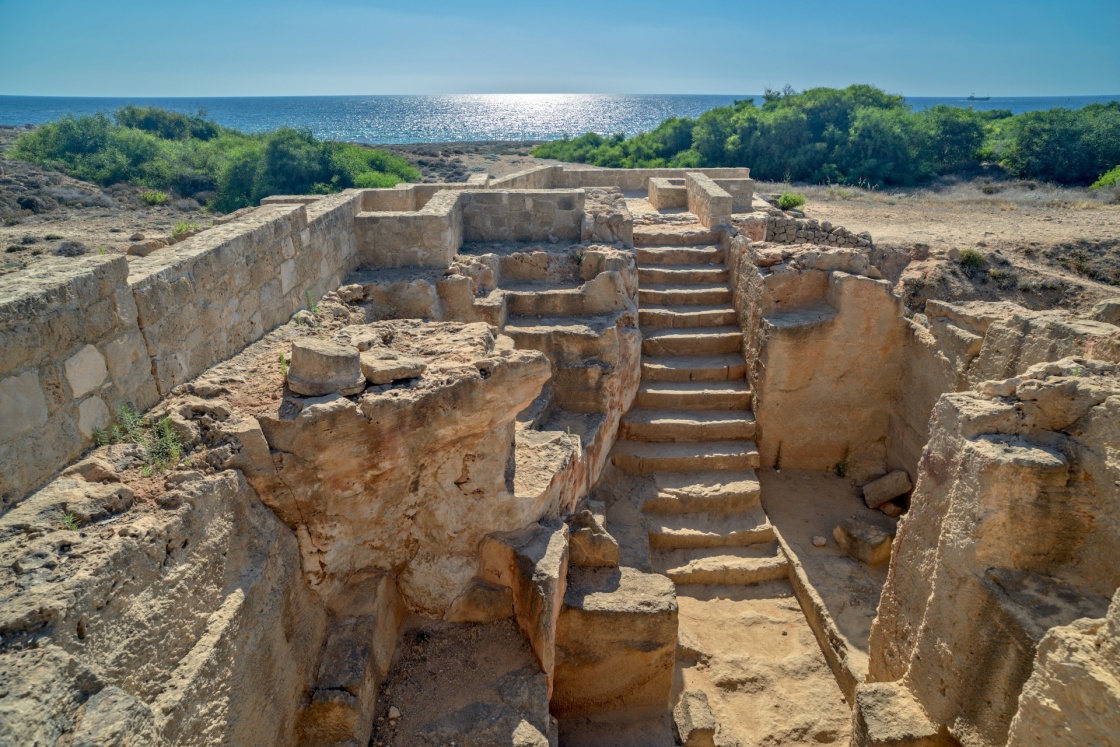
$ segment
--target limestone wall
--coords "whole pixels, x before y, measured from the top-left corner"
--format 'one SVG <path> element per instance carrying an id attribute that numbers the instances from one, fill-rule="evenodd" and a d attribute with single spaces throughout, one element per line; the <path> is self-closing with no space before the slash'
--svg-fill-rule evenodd
<path id="1" fill-rule="evenodd" d="M 808 248 L 804 250 L 756 249 L 741 237 L 732 241 L 729 255 L 736 306 L 745 337 L 744 354 L 747 360 L 762 466 L 828 471 L 840 471 L 860 481 L 885 472 L 888 431 L 900 373 L 903 332 L 901 307 L 887 282 L 866 276 L 872 271 L 865 252 L 843 249 Z"/>
<path id="2" fill-rule="evenodd" d="M 123 256 L 96 256 L 48 261 L 27 272 L 8 275 L 0 281 L 0 443 L 0 508 L 10 505 L 88 447 L 93 431 L 108 426 L 112 412 L 123 402 L 147 409 L 159 399 L 144 338 L 137 325 L 137 306 L 126 282 L 129 264 Z"/>
<path id="3" fill-rule="evenodd" d="M 702 173 L 696 172 L 688 172 L 685 177 L 689 211 L 695 215 L 702 226 L 709 228 L 728 223 L 732 213 L 733 197 L 720 187 L 709 177 Z"/>
<path id="4" fill-rule="evenodd" d="M 585 194 L 582 190 L 506 190 L 490 189 L 483 191 L 462 192 L 462 239 L 468 241 L 531 241 L 551 238 L 580 241 L 584 214 Z"/>
<path id="5" fill-rule="evenodd" d="M 1110 445 L 1116 443 L 1120 418 L 1120 381 L 1115 364 L 1071 358 L 1037 365 L 1013 379 L 985 382 L 977 390 L 941 396 L 933 412 L 930 441 L 923 452 L 910 510 L 901 520 L 870 644 L 870 674 L 873 681 L 902 681 L 935 722 L 966 744 L 1004 745 L 1039 644 L 1049 630 L 1083 617 L 1101 617 L 1120 582 L 1116 564 L 1107 562 L 1120 548 L 1120 495 L 1116 489 L 1120 466 Z"/>
<path id="6" fill-rule="evenodd" d="M 529 189 L 539 190 L 562 186 L 558 183 L 560 174 L 564 171 L 564 167 L 557 165 L 547 165 L 529 169 L 509 175 L 505 177 L 492 179 L 489 184 L 489 188 L 500 190 L 516 189 L 520 190 Z"/>
<path id="7" fill-rule="evenodd" d="M 352 227 L 358 192 L 343 192 L 307 204 L 274 203 L 145 257 L 92 257 L 43 264 L 38 271 L 6 276 L 0 286 L 0 339 L 4 352 L 0 368 L 0 491 L 4 505 L 15 502 L 91 445 L 94 431 L 108 426 L 117 407 L 125 403 L 140 410 L 148 409 L 177 386 L 238 351 L 287 319 L 297 310 L 337 287 L 358 262 Z"/>
<path id="8" fill-rule="evenodd" d="M 756 240 L 787 244 L 811 244 L 841 247 L 870 247 L 873 242 L 869 233 L 854 234 L 843 226 L 835 226 L 827 221 L 819 221 L 815 219 L 800 219 L 783 215 L 777 215 L 768 213 L 735 220 L 731 223 L 742 233 L 751 236 Z"/>
<path id="9" fill-rule="evenodd" d="M 307 688 L 312 683 L 325 630 L 325 616 L 302 581 L 296 540 L 234 471 L 208 477 L 186 472 L 155 501 L 143 501 L 121 482 L 116 468 L 130 465 L 130 446 L 115 446 L 100 450 L 97 460 L 55 481 L 0 519 L 0 549 L 7 561 L 0 570 L 4 601 L 0 608 L 0 692 L 0 744 L 147 745 L 296 744 L 295 725 Z M 77 532 L 63 526 L 61 517 L 68 512 L 82 525 Z"/>
<path id="10" fill-rule="evenodd" d="M 713 179 L 748 179 L 750 175 L 750 168 L 719 168 L 697 169 L 668 168 L 635 169 L 613 168 L 565 168 L 555 172 L 552 188 L 614 187 L 633 192 L 647 192 L 650 178 L 675 179 L 684 179 L 687 173 L 702 173 Z"/>
<path id="11" fill-rule="evenodd" d="M 744 213 L 753 211 L 753 199 L 755 188 L 755 181 L 747 178 L 713 178 L 714 183 L 732 196 L 732 213 Z"/>
<path id="12" fill-rule="evenodd" d="M 650 178 L 649 182 L 648 201 L 657 210 L 687 207 L 688 195 L 683 179 Z"/>

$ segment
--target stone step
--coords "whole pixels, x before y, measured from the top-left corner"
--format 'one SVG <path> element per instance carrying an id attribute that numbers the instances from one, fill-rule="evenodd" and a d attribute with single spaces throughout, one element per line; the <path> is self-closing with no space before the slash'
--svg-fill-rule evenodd
<path id="1" fill-rule="evenodd" d="M 633 232 L 634 246 L 702 246 L 714 244 L 720 241 L 719 231 L 712 229 L 707 229 L 697 224 L 690 227 L 673 227 L 658 225 L 636 225 Z"/>
<path id="2" fill-rule="evenodd" d="M 709 470 L 753 470 L 759 467 L 759 455 L 756 445 L 750 441 L 722 441 L 699 443 L 653 443 L 621 440 L 617 442 L 612 453 L 612 461 L 619 469 L 629 474 L 651 474 L 657 472 L 691 472 Z"/>
<path id="3" fill-rule="evenodd" d="M 705 355 L 741 353 L 743 336 L 739 326 L 717 326 L 696 328 L 684 330 L 661 330 L 653 331 L 645 335 L 642 344 L 642 352 L 646 355 L 664 355 L 668 356 L 691 355 Z"/>
<path id="4" fill-rule="evenodd" d="M 723 513 L 745 510 L 760 504 L 760 485 L 754 472 L 749 470 L 741 472 L 721 471 L 671 473 L 660 473 L 653 476 L 656 494 L 644 501 L 641 508 L 645 514 L 674 514 L 698 512 Z"/>
<path id="5" fill-rule="evenodd" d="M 707 356 L 643 356 L 641 362 L 641 380 L 646 381 L 674 381 L 678 382 L 693 381 L 731 381 L 744 379 L 746 374 L 746 364 L 741 354 L 727 354 Z"/>
<path id="6" fill-rule="evenodd" d="M 696 442 L 753 438 L 755 431 L 755 418 L 749 411 L 719 410 L 667 410 L 636 408 L 627 413 L 621 420 L 618 437 L 625 440 L 652 442 Z"/>
<path id="7" fill-rule="evenodd" d="M 509 319 L 502 331 L 513 339 L 517 348 L 536 350 L 546 353 L 556 363 L 579 365 L 594 360 L 607 360 L 617 356 L 616 313 L 603 315 L 542 317 L 530 316 L 516 316 Z"/>
<path id="8" fill-rule="evenodd" d="M 587 314 L 587 302 L 582 285 L 567 284 L 563 286 L 542 287 L 538 284 L 515 287 L 503 288 L 508 306 L 509 314 L 515 316 L 573 316 Z"/>
<path id="9" fill-rule="evenodd" d="M 641 329 L 678 329 L 733 325 L 738 323 L 737 313 L 731 305 L 682 305 L 668 306 L 651 304 L 642 306 L 639 310 L 639 321 Z"/>
<path id="10" fill-rule="evenodd" d="M 651 551 L 651 564 L 654 570 L 663 573 L 677 584 L 730 585 L 752 585 L 789 577 L 789 564 L 773 541 L 749 546 L 714 549 L 704 548 Z"/>
<path id="11" fill-rule="evenodd" d="M 641 265 L 697 265 L 718 264 L 724 262 L 724 251 L 718 246 L 698 246 L 694 247 L 676 246 L 651 246 L 649 247 L 637 247 L 635 251 L 637 262 Z"/>
<path id="12" fill-rule="evenodd" d="M 739 416 L 750 407 L 752 395 L 749 384 L 745 381 L 702 382 L 641 382 L 635 402 L 635 407 L 650 409 L 703 410 L 737 410 Z"/>
<path id="13" fill-rule="evenodd" d="M 681 305 L 703 305 L 731 303 L 733 295 L 730 286 L 724 283 L 705 285 L 641 284 L 638 292 L 640 304 Z"/>
<path id="14" fill-rule="evenodd" d="M 688 285 L 722 283 L 726 283 L 729 278 L 729 271 L 725 266 L 717 265 L 683 265 L 679 266 L 638 267 L 639 283 Z"/>
<path id="15" fill-rule="evenodd" d="M 702 513 L 668 514 L 647 518 L 647 529 L 650 547 L 662 550 L 695 548 L 742 547 L 775 541 L 776 535 L 760 505 L 739 513 Z"/>

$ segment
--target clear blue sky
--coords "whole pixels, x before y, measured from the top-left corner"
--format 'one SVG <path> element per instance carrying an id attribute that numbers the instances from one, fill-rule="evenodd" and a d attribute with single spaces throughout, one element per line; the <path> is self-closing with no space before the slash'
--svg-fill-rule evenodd
<path id="1" fill-rule="evenodd" d="M 799 89 L 867 82 L 904 95 L 1083 95 L 1120 93 L 1120 0 L 940 0 L 933 2 L 846 0 L 751 2 L 744 0 L 586 0 L 473 2 L 469 0 L 316 0 L 0 0 L 0 95 L 167 96 L 564 92 L 645 93 L 756 93 L 788 83 Z"/>

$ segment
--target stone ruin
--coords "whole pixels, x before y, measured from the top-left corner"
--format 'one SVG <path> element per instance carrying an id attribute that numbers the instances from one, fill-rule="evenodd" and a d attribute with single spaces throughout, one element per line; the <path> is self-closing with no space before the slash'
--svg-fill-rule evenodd
<path id="1" fill-rule="evenodd" d="M 0 278 L 0 596 L 0 743 L 15 745 L 929 745 L 1120 745 L 1120 326 L 1002 303 L 929 303 L 912 315 L 891 290 L 899 260 L 844 228 L 790 221 L 754 195 L 748 169 L 577 169 L 550 165 L 502 178 L 263 200 L 261 207 L 146 257 L 90 256 Z"/>

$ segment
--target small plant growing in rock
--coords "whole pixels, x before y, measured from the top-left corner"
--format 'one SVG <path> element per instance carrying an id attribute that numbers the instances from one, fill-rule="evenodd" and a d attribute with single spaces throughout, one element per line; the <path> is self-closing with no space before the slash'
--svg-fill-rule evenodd
<path id="1" fill-rule="evenodd" d="M 175 466 L 182 459 L 183 445 L 178 435 L 173 428 L 170 418 L 165 416 L 157 421 L 152 427 L 149 440 L 146 446 L 147 457 L 154 467 L 163 470 L 170 466 Z"/>
<path id="2" fill-rule="evenodd" d="M 317 315 L 319 309 L 318 302 L 315 300 L 311 290 L 307 290 L 306 294 L 308 305 L 308 310 L 313 314 Z"/>
<path id="3" fill-rule="evenodd" d="M 63 529 L 71 531 L 78 531 L 81 525 L 79 519 L 75 514 L 68 512 L 61 518 L 61 524 Z"/>
<path id="4" fill-rule="evenodd" d="M 282 378 L 286 378 L 289 368 L 289 362 L 284 352 L 279 352 L 279 363 L 280 371 Z"/>
<path id="5" fill-rule="evenodd" d="M 849 471 L 849 447 L 846 445 L 842 459 L 834 466 L 835 473 L 838 477 L 842 478 L 846 477 Z"/>
<path id="6" fill-rule="evenodd" d="M 781 194 L 778 200 L 778 205 L 781 210 L 789 210 L 803 206 L 806 202 L 806 199 L 802 194 L 786 192 Z"/>
<path id="7" fill-rule="evenodd" d="M 116 422 L 107 430 L 94 432 L 93 438 L 96 445 L 100 446 L 118 443 L 138 444 L 144 448 L 146 464 L 142 470 L 142 476 L 150 476 L 154 469 L 163 470 L 178 464 L 183 454 L 184 447 L 179 436 L 175 431 L 168 416 L 155 421 L 147 420 L 138 412 L 127 405 L 122 405 L 118 408 Z"/>
<path id="8" fill-rule="evenodd" d="M 197 223 L 190 223 L 181 221 L 175 225 L 172 231 L 172 237 L 177 239 L 182 235 L 191 232 L 196 231 L 200 228 Z"/>
<path id="9" fill-rule="evenodd" d="M 157 190 L 147 190 L 139 193 L 139 199 L 144 203 L 150 206 L 161 206 L 167 204 L 170 200 L 170 196 L 165 192 Z"/>
<path id="10" fill-rule="evenodd" d="M 974 249 L 964 249 L 959 254 L 957 261 L 963 272 L 970 277 L 976 274 L 984 265 L 986 260 L 982 253 Z"/>

